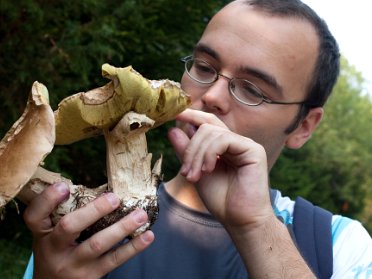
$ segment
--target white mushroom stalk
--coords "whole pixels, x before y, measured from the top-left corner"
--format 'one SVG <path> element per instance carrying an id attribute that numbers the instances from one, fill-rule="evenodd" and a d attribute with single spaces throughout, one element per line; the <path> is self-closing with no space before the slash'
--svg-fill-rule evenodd
<path id="1" fill-rule="evenodd" d="M 146 79 L 130 67 L 118 68 L 105 64 L 102 68 L 104 76 L 112 79 L 109 83 L 102 87 L 86 92 L 78 93 L 62 100 L 53 115 L 47 101 L 48 92 L 45 87 L 36 82 L 33 88 L 31 98 L 35 98 L 33 91 L 43 91 L 43 108 L 49 112 L 37 116 L 44 130 L 38 134 L 25 132 L 36 129 L 26 119 L 30 118 L 26 112 L 15 124 L 0 144 L 0 156 L 8 159 L 5 168 L 0 166 L 0 208 L 16 196 L 22 201 L 27 203 L 49 185 L 59 181 L 65 181 L 70 187 L 70 198 L 60 205 L 53 214 L 53 222 L 56 223 L 64 215 L 83 206 L 103 193 L 109 191 L 113 192 L 118 195 L 121 200 L 121 207 L 112 214 L 100 220 L 82 235 L 83 239 L 121 218 L 137 208 L 143 208 L 149 215 L 149 222 L 136 231 L 133 235 L 140 233 L 149 228 L 156 219 L 158 208 L 156 192 L 161 179 L 161 158 L 151 167 L 152 155 L 148 153 L 145 133 L 150 129 L 172 119 L 190 104 L 190 99 L 181 89 L 179 84 L 168 80 L 152 81 Z M 44 158 L 51 150 L 54 144 L 54 131 L 56 135 L 56 144 L 68 144 L 97 135 L 104 135 L 107 149 L 107 169 L 108 183 L 97 188 L 92 189 L 81 185 L 75 185 L 69 180 L 56 173 L 45 170 L 39 166 Z M 30 149 L 36 142 L 41 140 L 47 141 L 43 149 L 30 154 Z M 15 162 L 19 161 L 26 153 L 32 162 L 22 166 L 16 166 Z M 9 145 L 9 141 L 19 133 L 18 142 L 29 141 L 33 144 L 23 144 L 20 150 L 16 140 Z M 12 166 L 12 175 L 7 174 Z M 11 150 L 8 146 L 17 146 Z M 30 171 L 24 173 L 25 168 Z"/>

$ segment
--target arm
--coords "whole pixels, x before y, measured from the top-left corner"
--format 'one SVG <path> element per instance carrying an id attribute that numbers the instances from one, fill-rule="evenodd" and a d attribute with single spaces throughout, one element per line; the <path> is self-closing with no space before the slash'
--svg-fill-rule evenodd
<path id="1" fill-rule="evenodd" d="M 250 139 L 233 133 L 218 119 L 214 115 L 192 110 L 187 110 L 179 115 L 178 120 L 197 126 L 198 130 L 192 135 L 188 135 L 178 128 L 169 131 L 169 137 L 177 153 L 182 160 L 181 174 L 189 181 L 196 184 L 199 195 L 208 209 L 225 227 L 231 236 L 252 278 L 315 278 L 296 248 L 285 226 L 278 221 L 272 209 L 269 193 L 267 160 L 264 148 Z"/>
<path id="2" fill-rule="evenodd" d="M 117 208 L 119 204 L 118 198 L 112 194 L 103 195 L 84 207 L 64 216 L 54 228 L 49 217 L 54 208 L 69 196 L 68 188 L 62 182 L 49 187 L 32 201 L 26 210 L 24 218 L 34 237 L 33 247 L 34 259 L 34 279 L 45 278 L 100 278 L 150 245 L 154 238 L 153 232 L 148 231 L 116 249 L 110 249 L 136 229 L 146 222 L 147 218 L 145 211 L 135 211 L 111 226 L 97 233 L 80 244 L 75 241 L 83 230 L 103 216 Z"/>
<path id="3" fill-rule="evenodd" d="M 277 218 L 273 217 L 255 228 L 231 228 L 227 229 L 233 240 L 239 252 L 243 259 L 249 273 L 252 278 L 315 278 L 315 277 L 296 248 L 285 226 Z"/>

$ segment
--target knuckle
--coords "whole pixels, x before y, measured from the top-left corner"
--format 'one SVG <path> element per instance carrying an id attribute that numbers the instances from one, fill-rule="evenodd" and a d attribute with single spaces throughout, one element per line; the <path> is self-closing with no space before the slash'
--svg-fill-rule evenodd
<path id="1" fill-rule="evenodd" d="M 184 159 L 186 159 L 191 156 L 192 152 L 191 148 L 190 147 L 189 145 L 185 150 L 184 153 Z"/>
<path id="2" fill-rule="evenodd" d="M 136 239 L 134 239 L 127 244 L 130 244 L 132 249 L 131 250 L 135 252 L 138 252 L 142 250 L 140 245 L 139 244 L 137 240 L 138 240 L 138 236 Z"/>
<path id="3" fill-rule="evenodd" d="M 104 269 L 111 270 L 119 266 L 133 257 L 140 252 L 144 250 L 147 246 L 147 244 L 141 240 L 140 236 L 137 236 L 125 244 L 121 246 L 111 250 L 107 255 L 107 257 L 105 263 Z"/>
<path id="4" fill-rule="evenodd" d="M 93 206 L 95 211 L 99 214 L 104 214 L 108 213 L 113 210 L 112 206 L 108 204 L 107 200 L 104 198 L 99 198 L 95 200 L 94 199 Z"/>
<path id="5" fill-rule="evenodd" d="M 119 266 L 122 262 L 120 255 L 120 249 L 118 248 L 114 249 L 112 249 L 108 256 L 106 261 L 104 262 L 104 266 L 102 266 L 103 268 L 107 270 L 111 270 Z"/>
<path id="6" fill-rule="evenodd" d="M 252 140 L 251 139 L 251 144 L 255 146 L 256 150 L 258 153 L 259 154 L 262 156 L 266 156 L 266 152 L 264 147 L 260 144 L 257 143 Z"/>
<path id="7" fill-rule="evenodd" d="M 94 236 L 89 239 L 89 246 L 92 251 L 97 254 L 101 254 L 103 252 L 103 248 L 104 246 L 101 240 Z"/>
<path id="8" fill-rule="evenodd" d="M 62 232 L 67 233 L 73 233 L 73 223 L 70 217 L 71 216 L 65 215 L 60 220 L 57 225 L 60 229 Z"/>
<path id="9" fill-rule="evenodd" d="M 202 124 L 198 127 L 198 131 L 207 131 L 209 128 L 210 124 L 208 123 L 204 123 Z"/>
<path id="10" fill-rule="evenodd" d="M 29 226 L 33 225 L 35 222 L 35 218 L 32 216 L 34 215 L 30 209 L 31 208 L 27 207 L 24 212 L 23 214 L 23 218 L 26 224 Z"/>
<path id="11" fill-rule="evenodd" d="M 132 223 L 128 218 L 123 218 L 125 219 L 120 220 L 117 224 L 122 233 L 127 235 L 128 234 L 135 229 Z"/>
<path id="12" fill-rule="evenodd" d="M 214 114 L 210 113 L 206 114 L 205 117 L 206 123 L 213 123 L 215 122 L 217 118 Z"/>
<path id="13" fill-rule="evenodd" d="M 112 256 L 112 260 L 111 265 L 115 267 L 120 265 L 121 263 L 119 259 L 119 256 L 118 251 L 116 248 L 113 252 Z"/>

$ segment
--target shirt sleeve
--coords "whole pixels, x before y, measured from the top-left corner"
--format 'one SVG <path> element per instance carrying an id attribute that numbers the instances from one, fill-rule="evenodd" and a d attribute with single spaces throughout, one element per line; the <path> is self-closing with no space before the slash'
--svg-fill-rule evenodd
<path id="1" fill-rule="evenodd" d="M 372 278 L 372 240 L 370 235 L 360 222 L 345 217 L 335 216 L 332 225 L 333 249 L 334 267 L 332 279 L 339 279 L 352 278 L 359 279 Z"/>
<path id="2" fill-rule="evenodd" d="M 33 277 L 34 262 L 33 253 L 30 258 L 26 269 L 24 274 L 23 279 L 32 279 Z"/>

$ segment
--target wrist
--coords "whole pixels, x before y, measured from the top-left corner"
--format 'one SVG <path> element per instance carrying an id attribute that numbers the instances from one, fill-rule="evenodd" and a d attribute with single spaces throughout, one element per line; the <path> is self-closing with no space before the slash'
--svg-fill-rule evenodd
<path id="1" fill-rule="evenodd" d="M 229 228 L 228 231 L 243 260 L 248 272 L 252 278 L 262 278 L 263 273 L 269 278 L 315 278 L 313 274 L 297 249 L 286 226 L 273 214 L 264 219 L 259 222 L 239 227 Z"/>
<path id="2" fill-rule="evenodd" d="M 264 235 L 262 234 L 267 234 L 268 232 L 277 230 L 277 226 L 286 226 L 280 222 L 277 218 L 274 213 L 257 218 L 255 221 L 239 225 L 226 225 L 226 229 L 232 238 L 238 240 L 246 239 L 248 241 L 252 240 L 252 244 L 256 244 L 255 239 L 260 238 Z"/>

